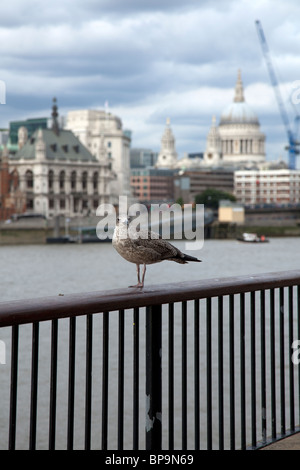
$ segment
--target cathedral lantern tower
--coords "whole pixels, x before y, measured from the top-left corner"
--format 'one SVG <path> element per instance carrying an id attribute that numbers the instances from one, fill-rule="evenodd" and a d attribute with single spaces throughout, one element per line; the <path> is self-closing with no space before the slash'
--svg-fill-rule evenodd
<path id="1" fill-rule="evenodd" d="M 218 128 L 216 125 L 216 119 L 214 115 L 212 119 L 212 124 L 209 132 L 207 136 L 206 149 L 204 155 L 204 164 L 211 166 L 218 166 L 221 162 L 222 157 L 221 148 L 221 140 Z"/>
<path id="2" fill-rule="evenodd" d="M 167 117 L 165 130 L 161 140 L 161 147 L 156 166 L 159 168 L 174 168 L 177 163 L 177 154 L 175 146 L 175 139 L 172 131 L 170 125 L 170 119 Z"/>

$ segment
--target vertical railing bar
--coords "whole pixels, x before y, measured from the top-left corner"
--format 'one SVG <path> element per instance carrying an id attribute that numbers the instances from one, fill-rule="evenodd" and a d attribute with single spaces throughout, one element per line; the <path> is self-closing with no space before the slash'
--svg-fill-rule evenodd
<path id="1" fill-rule="evenodd" d="M 85 406 L 85 450 L 91 450 L 91 427 L 92 405 L 92 354 L 93 348 L 92 344 L 93 338 L 93 315 L 89 314 L 86 318 L 86 375 Z"/>
<path id="2" fill-rule="evenodd" d="M 279 290 L 279 324 L 280 346 L 280 393 L 281 415 L 281 435 L 285 435 L 286 431 L 285 418 L 285 375 L 284 352 L 284 289 L 282 286 Z"/>
<path id="3" fill-rule="evenodd" d="M 245 354 L 245 293 L 241 293 L 240 296 L 240 384 L 241 406 L 241 449 L 244 450 L 246 449 L 246 377 Z"/>
<path id="4" fill-rule="evenodd" d="M 133 317 L 133 450 L 138 450 L 139 446 L 139 308 L 134 308 Z"/>
<path id="5" fill-rule="evenodd" d="M 223 327 L 224 329 L 223 320 L 223 296 L 219 296 L 218 299 L 218 393 L 218 400 L 219 422 L 219 450 L 224 450 L 224 398 L 223 363 L 223 343 L 224 345 L 223 336 Z"/>
<path id="6" fill-rule="evenodd" d="M 32 323 L 32 355 L 31 378 L 31 393 L 30 416 L 29 444 L 29 450 L 36 450 L 36 438 L 37 416 L 37 407 L 38 385 L 38 367 L 39 345 L 39 322 Z"/>
<path id="7" fill-rule="evenodd" d="M 168 430 L 169 436 L 169 450 L 174 450 L 174 304 L 170 302 L 169 306 L 168 317 L 168 371 L 168 421 L 169 428 Z"/>
<path id="8" fill-rule="evenodd" d="M 290 404 L 290 428 L 293 432 L 295 429 L 295 408 L 294 385 L 294 365 L 290 359 L 289 361 L 289 370 Z M 293 307 L 294 309 L 293 300 L 293 286 L 290 286 L 289 289 L 289 347 L 290 345 L 289 352 L 289 356 L 291 353 L 291 347 L 293 343 L 294 339 L 293 330 Z"/>
<path id="9" fill-rule="evenodd" d="M 119 339 L 118 362 L 118 450 L 123 450 L 124 440 L 124 311 L 122 308 L 119 312 Z"/>
<path id="10" fill-rule="evenodd" d="M 297 338 L 300 339 L 300 285 L 298 286 L 297 287 L 297 326 L 298 324 L 297 333 Z M 300 424 L 300 361 L 298 361 L 298 371 L 297 369 L 298 375 L 298 424 Z"/>
<path id="11" fill-rule="evenodd" d="M 162 305 L 155 305 L 146 308 L 146 450 L 153 450 L 158 451 L 162 449 Z"/>
<path id="12" fill-rule="evenodd" d="M 276 367 L 275 344 L 275 290 L 273 287 L 270 291 L 270 367 L 271 389 L 271 421 L 272 435 L 272 439 L 276 439 L 277 432 L 276 429 Z"/>
<path id="13" fill-rule="evenodd" d="M 212 337 L 212 327 L 211 323 L 212 299 L 207 297 L 206 302 L 206 368 L 207 372 L 206 376 L 207 386 L 207 450 L 212 450 L 212 343 L 211 339 Z"/>
<path id="14" fill-rule="evenodd" d="M 50 396 L 49 419 L 49 450 L 55 450 L 56 424 L 56 413 L 57 391 L 57 369 L 58 347 L 58 319 L 53 319 L 51 327 L 51 359 L 50 382 Z"/>
<path id="15" fill-rule="evenodd" d="M 297 288 L 297 326 L 298 324 L 297 333 L 297 338 L 300 339 L 300 285 L 298 285 Z M 300 361 L 298 361 L 298 371 L 297 369 L 298 377 L 298 422 L 300 425 Z"/>
<path id="16" fill-rule="evenodd" d="M 73 450 L 74 434 L 74 416 L 75 394 L 75 352 L 76 330 L 76 317 L 71 317 L 69 323 L 69 374 L 68 397 L 68 422 L 67 445 L 67 450 Z"/>
<path id="17" fill-rule="evenodd" d="M 266 348 L 265 325 L 265 291 L 261 289 L 261 295 L 260 299 L 261 305 L 261 409 L 262 431 L 262 440 L 265 442 L 267 438 L 267 417 L 266 394 Z"/>
<path id="18" fill-rule="evenodd" d="M 10 392 L 10 405 L 9 428 L 9 439 L 8 446 L 9 450 L 15 450 L 16 442 L 16 429 L 17 407 L 17 399 L 18 377 L 18 361 L 19 339 L 19 325 L 12 326 L 11 354 L 11 369 Z"/>
<path id="19" fill-rule="evenodd" d="M 182 304 L 182 450 L 187 450 L 187 303 L 185 300 Z"/>
<path id="20" fill-rule="evenodd" d="M 109 367 L 109 312 L 105 311 L 107 312 L 103 312 L 103 343 L 102 366 L 102 429 L 101 450 L 107 450 L 108 438 L 108 389 Z"/>
<path id="21" fill-rule="evenodd" d="M 235 358 L 234 353 L 234 296 L 232 293 L 229 297 L 229 363 L 230 397 L 230 449 L 235 451 L 235 371 L 234 362 Z"/>
<path id="22" fill-rule="evenodd" d="M 199 299 L 194 300 L 194 399 L 195 403 L 194 416 L 194 429 L 195 437 L 194 435 L 195 445 L 195 450 L 200 450 L 200 346 L 199 327 L 200 323 L 199 314 L 200 314 L 199 307 Z"/>
<path id="23" fill-rule="evenodd" d="M 256 308 L 255 295 L 255 290 L 250 295 L 250 310 L 251 308 L 250 316 L 250 320 L 251 324 L 250 328 L 251 340 L 250 338 L 251 344 L 251 420 L 252 442 L 252 446 L 255 447 L 257 442 L 256 423 L 256 349 L 255 326 L 255 312 Z"/>

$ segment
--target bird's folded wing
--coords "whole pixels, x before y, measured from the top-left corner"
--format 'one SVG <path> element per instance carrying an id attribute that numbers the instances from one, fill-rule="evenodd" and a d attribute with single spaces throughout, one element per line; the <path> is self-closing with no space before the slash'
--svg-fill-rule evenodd
<path id="1" fill-rule="evenodd" d="M 166 259 L 171 258 L 177 255 L 178 250 L 165 240 L 161 239 L 155 239 L 149 238 L 147 239 L 143 238 L 131 239 L 133 248 L 139 251 L 140 253 L 143 252 L 146 254 L 149 253 L 149 256 L 155 256 L 161 259 Z"/>

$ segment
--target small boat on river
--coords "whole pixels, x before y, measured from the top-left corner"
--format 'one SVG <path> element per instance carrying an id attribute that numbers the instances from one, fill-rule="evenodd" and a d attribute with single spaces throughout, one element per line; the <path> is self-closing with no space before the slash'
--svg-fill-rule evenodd
<path id="1" fill-rule="evenodd" d="M 237 240 L 242 242 L 251 243 L 266 243 L 270 241 L 263 235 L 258 235 L 255 233 L 249 233 L 245 232 L 239 237 L 237 237 Z"/>

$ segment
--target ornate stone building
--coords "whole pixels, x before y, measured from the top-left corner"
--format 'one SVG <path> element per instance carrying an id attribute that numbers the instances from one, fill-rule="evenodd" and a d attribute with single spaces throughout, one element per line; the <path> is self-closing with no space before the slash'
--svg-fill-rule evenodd
<path id="1" fill-rule="evenodd" d="M 0 158 L 0 220 L 5 220 L 10 218 L 12 214 L 24 212 L 26 205 L 26 201 L 24 193 L 21 192 L 19 188 L 19 180 L 17 170 L 10 168 L 9 161 L 9 155 L 7 147 L 4 147 L 2 154 Z"/>
<path id="2" fill-rule="evenodd" d="M 52 128 L 38 130 L 28 139 L 26 129 L 19 129 L 19 149 L 15 154 L 10 156 L 10 167 L 14 170 L 18 180 L 18 189 L 25 195 L 27 212 L 39 213 L 49 217 L 60 214 L 70 217 L 77 215 L 84 215 L 95 212 L 100 203 L 110 203 L 110 183 L 114 178 L 102 141 L 99 151 L 102 156 L 101 162 L 90 152 L 70 130 L 64 130 L 59 128 L 56 102 L 54 98 L 52 114 Z"/>
<path id="3" fill-rule="evenodd" d="M 76 110 L 68 112 L 66 125 L 66 129 L 70 129 L 96 159 L 100 164 L 107 156 L 109 166 L 116 176 L 116 179 L 110 184 L 111 198 L 111 203 L 118 204 L 120 195 L 126 196 L 130 199 L 131 195 L 130 186 L 130 150 L 131 136 L 129 131 L 123 130 L 121 119 L 105 110 L 90 110 L 84 109 L 82 110 Z"/>
<path id="4" fill-rule="evenodd" d="M 238 73 L 233 102 L 228 105 L 221 114 L 220 120 L 218 125 L 215 117 L 213 117 L 211 127 L 207 136 L 205 152 L 202 156 L 186 155 L 181 159 L 177 160 L 177 153 L 175 147 L 175 138 L 170 127 L 170 121 L 168 118 L 166 127 L 161 142 L 161 148 L 156 166 L 159 168 L 198 169 L 210 167 L 230 167 L 241 168 L 254 166 L 264 164 L 266 160 L 265 149 L 265 136 L 260 129 L 260 124 L 257 116 L 245 100 L 242 80 L 240 70 Z"/>
<path id="5" fill-rule="evenodd" d="M 257 116 L 246 102 L 244 96 L 243 84 L 240 71 L 238 71 L 234 100 L 224 109 L 221 115 L 219 126 L 216 126 L 215 119 L 207 137 L 207 145 L 203 163 L 207 166 L 224 166 L 228 165 L 235 166 L 249 166 L 264 163 L 266 158 L 265 151 L 265 136 L 260 129 L 260 124 Z"/>
<path id="6" fill-rule="evenodd" d="M 246 102 L 244 98 L 243 85 L 240 71 L 238 71 L 238 76 L 235 89 L 234 101 L 222 111 L 220 120 L 219 129 L 221 140 L 223 161 L 232 163 L 239 162 L 250 162 L 257 163 L 264 162 L 266 157 L 265 152 L 265 136 L 260 130 L 260 124 L 257 116 Z"/>

